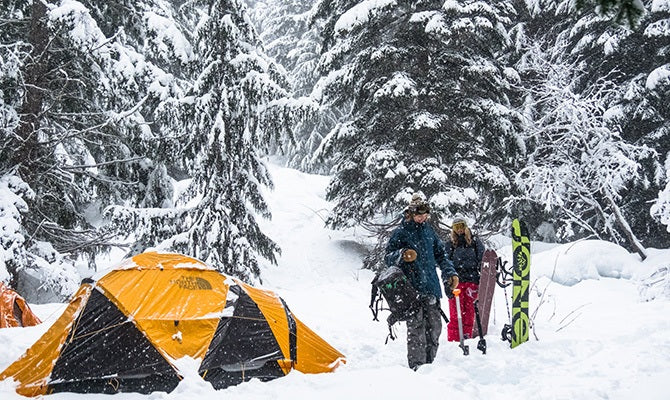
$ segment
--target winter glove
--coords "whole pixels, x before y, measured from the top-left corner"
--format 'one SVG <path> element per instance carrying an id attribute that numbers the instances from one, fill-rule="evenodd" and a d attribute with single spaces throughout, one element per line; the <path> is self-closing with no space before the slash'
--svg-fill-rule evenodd
<path id="1" fill-rule="evenodd" d="M 408 262 L 412 262 L 416 260 L 417 256 L 417 254 L 415 250 L 411 249 L 407 249 L 403 251 L 402 255 L 403 261 Z"/>
<path id="2" fill-rule="evenodd" d="M 450 290 L 451 291 L 452 291 L 457 288 L 457 287 L 459 283 L 459 279 L 457 275 L 454 275 L 447 279 L 447 285 L 449 286 Z"/>

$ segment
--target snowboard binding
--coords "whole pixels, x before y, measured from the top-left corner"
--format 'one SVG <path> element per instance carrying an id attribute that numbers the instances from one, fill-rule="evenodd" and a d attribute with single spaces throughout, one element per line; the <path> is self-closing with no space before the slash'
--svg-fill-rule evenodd
<path id="1" fill-rule="evenodd" d="M 511 343 L 512 337 L 512 328 L 510 324 L 505 324 L 501 332 L 501 340 L 503 341 L 507 341 Z"/>

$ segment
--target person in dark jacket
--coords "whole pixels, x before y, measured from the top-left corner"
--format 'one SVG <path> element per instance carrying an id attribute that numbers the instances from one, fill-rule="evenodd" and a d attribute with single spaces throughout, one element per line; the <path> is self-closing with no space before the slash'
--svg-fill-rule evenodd
<path id="1" fill-rule="evenodd" d="M 467 224 L 466 220 L 461 216 L 456 216 L 452 222 L 451 238 L 447 252 L 448 258 L 452 261 L 460 279 L 457 287 L 461 290 L 460 301 L 464 336 L 472 338 L 475 316 L 474 302 L 477 298 L 480 275 L 480 266 L 485 247 L 482 241 L 473 235 Z M 449 298 L 450 321 L 447 327 L 447 341 L 459 341 L 459 331 L 455 299 Z"/>
<path id="2" fill-rule="evenodd" d="M 409 367 L 415 370 L 422 364 L 430 363 L 434 360 L 438 347 L 438 341 L 441 331 L 440 300 L 442 293 L 436 267 L 440 268 L 445 288 L 454 288 L 459 284 L 458 276 L 446 254 L 446 247 L 427 221 L 430 213 L 429 205 L 416 193 L 404 213 L 404 219 L 399 227 L 395 229 L 387 245 L 385 260 L 388 267 L 399 265 L 411 283 L 422 296 L 421 302 L 416 312 L 407 319 L 407 353 Z"/>

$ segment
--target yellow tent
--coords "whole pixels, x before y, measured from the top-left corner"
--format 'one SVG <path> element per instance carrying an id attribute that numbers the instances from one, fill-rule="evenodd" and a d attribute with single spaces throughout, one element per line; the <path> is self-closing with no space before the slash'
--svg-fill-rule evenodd
<path id="1" fill-rule="evenodd" d="M 173 391 L 182 377 L 174 361 L 186 356 L 200 360 L 199 374 L 218 389 L 256 378 L 268 380 L 283 376 L 293 369 L 306 373 L 332 372 L 346 360 L 343 355 L 331 346 L 294 316 L 282 299 L 273 292 L 252 287 L 234 278 L 227 277 L 201 261 L 182 255 L 150 252 L 134 256 L 96 281 L 84 282 L 62 315 L 44 335 L 19 359 L 0 374 L 0 380 L 12 377 L 18 383 L 16 393 L 28 396 L 60 392 L 99 393 Z"/>

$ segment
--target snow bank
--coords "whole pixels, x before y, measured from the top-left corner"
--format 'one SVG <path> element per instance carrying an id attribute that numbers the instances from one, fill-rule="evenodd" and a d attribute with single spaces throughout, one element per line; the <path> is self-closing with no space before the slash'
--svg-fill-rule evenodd
<path id="1" fill-rule="evenodd" d="M 641 268 L 641 262 L 638 256 L 630 254 L 627 250 L 615 244 L 598 240 L 585 240 L 561 245 L 550 250 L 533 254 L 531 262 L 533 276 L 545 276 L 557 283 L 564 285 L 571 286 L 588 279 L 598 279 L 602 277 L 631 279 Z M 531 252 L 533 252 L 533 247 L 531 242 Z"/>
<path id="2" fill-rule="evenodd" d="M 262 221 L 262 229 L 282 247 L 278 265 L 263 264 L 263 286 L 280 294 L 298 318 L 347 356 L 347 364 L 330 374 L 304 374 L 294 371 L 285 377 L 268 382 L 254 380 L 218 392 L 198 377 L 195 360 L 182 359 L 180 367 L 190 372 L 172 393 L 118 394 L 113 399 L 151 400 L 196 398 L 202 400 L 233 398 L 243 400 L 350 399 L 466 398 L 472 400 L 507 400 L 512 398 L 542 400 L 606 399 L 615 400 L 638 398 L 653 400 L 667 399 L 670 364 L 670 300 L 662 295 L 650 301 L 640 295 L 638 282 L 646 273 L 670 262 L 670 250 L 650 250 L 649 258 L 643 262 L 617 245 L 595 240 L 587 240 L 560 246 L 536 242 L 532 243 L 530 311 L 532 322 L 530 341 L 514 349 L 499 339 L 501 329 L 509 319 L 505 291 L 496 287 L 492 306 L 486 356 L 476 350 L 477 340 L 469 340 L 470 356 L 465 357 L 456 343 L 448 343 L 443 333 L 435 362 L 414 372 L 406 366 L 406 329 L 403 323 L 396 325 L 397 340 L 384 344 L 388 331 L 385 322 L 374 322 L 369 308 L 372 272 L 361 269 L 364 250 L 371 243 L 365 232 L 354 229 L 335 232 L 324 227 L 324 219 L 332 205 L 324 199 L 328 177 L 303 174 L 293 170 L 270 166 L 276 189 L 266 193 L 273 216 L 273 221 Z M 53 304 L 33 307 L 44 323 L 36 327 L 0 329 L 0 370 L 21 355 L 61 313 L 65 305 Z M 109 399 L 109 395 L 88 395 L 61 393 L 48 396 L 50 400 Z M 509 238 L 495 237 L 498 254 L 510 260 L 511 250 Z M 0 398 L 7 400 L 23 399 L 14 393 L 11 382 L 3 381 L 0 385 Z"/>

